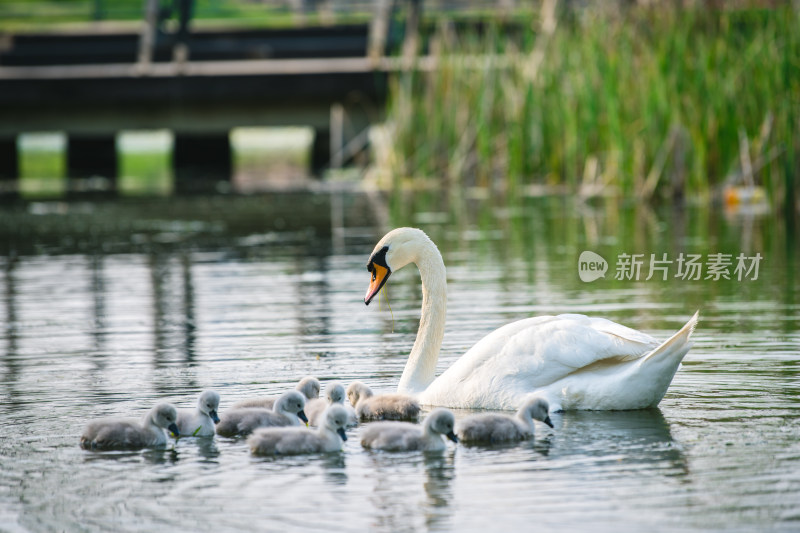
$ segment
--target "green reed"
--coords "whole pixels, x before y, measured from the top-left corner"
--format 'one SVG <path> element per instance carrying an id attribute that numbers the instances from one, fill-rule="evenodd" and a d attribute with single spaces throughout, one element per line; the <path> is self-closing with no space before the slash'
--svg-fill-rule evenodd
<path id="1" fill-rule="evenodd" d="M 540 25 L 535 19 L 510 37 L 499 23 L 482 32 L 457 32 L 444 25 L 430 38 L 431 53 L 439 58 L 439 67 L 431 72 L 408 71 L 394 77 L 389 109 L 390 136 L 377 159 L 377 170 L 396 184 L 411 180 L 419 186 L 457 185 L 523 192 L 533 186 L 559 186 L 570 191 L 644 198 L 688 196 L 705 199 L 721 184 L 742 182 L 745 151 L 756 183 L 764 186 L 773 200 L 781 197 L 795 175 L 800 142 L 800 13 L 788 7 L 758 10 L 632 9 L 619 11 L 599 8 L 559 13 L 556 31 L 543 41 L 544 56 L 536 71 L 530 67 Z"/>

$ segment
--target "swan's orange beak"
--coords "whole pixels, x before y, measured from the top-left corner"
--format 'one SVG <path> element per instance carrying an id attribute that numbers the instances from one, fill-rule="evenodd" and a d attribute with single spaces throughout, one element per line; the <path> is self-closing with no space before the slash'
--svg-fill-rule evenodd
<path id="1" fill-rule="evenodd" d="M 381 289 L 388 279 L 391 272 L 388 268 L 373 263 L 371 271 L 372 275 L 372 279 L 365 296 L 365 304 L 368 305 Z"/>

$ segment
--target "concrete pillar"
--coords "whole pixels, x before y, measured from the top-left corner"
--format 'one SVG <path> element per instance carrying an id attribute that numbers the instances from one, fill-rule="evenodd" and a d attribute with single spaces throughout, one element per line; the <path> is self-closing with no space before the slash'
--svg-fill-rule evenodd
<path id="1" fill-rule="evenodd" d="M 9 137 L 0 137 L 0 195 L 6 197 L 15 196 L 18 190 L 19 166 L 16 137 L 12 136 Z"/>
<path id="2" fill-rule="evenodd" d="M 323 130 L 319 129 L 315 131 L 311 149 L 311 173 L 316 177 L 322 177 L 324 170 L 330 166 L 331 156 L 331 134 L 330 130 Z"/>
<path id="3" fill-rule="evenodd" d="M 192 133 L 175 133 L 174 137 L 173 160 L 176 193 L 195 193 L 218 192 L 220 182 L 229 185 L 231 181 L 233 165 L 229 133 L 217 133 L 200 134 Z"/>
<path id="4" fill-rule="evenodd" d="M 67 145 L 67 176 L 69 181 L 68 188 L 68 193 L 83 192 L 114 192 L 116 188 L 116 183 L 118 171 L 118 160 L 115 134 L 106 135 L 68 134 Z M 103 178 L 105 182 L 86 183 L 91 178 Z"/>

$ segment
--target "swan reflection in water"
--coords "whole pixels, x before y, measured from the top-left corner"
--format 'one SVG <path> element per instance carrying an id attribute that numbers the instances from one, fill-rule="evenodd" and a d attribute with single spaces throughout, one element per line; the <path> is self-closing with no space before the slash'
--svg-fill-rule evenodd
<path id="1" fill-rule="evenodd" d="M 320 463 L 324 470 L 324 480 L 328 485 L 347 486 L 349 480 L 346 469 L 345 454 L 343 453 L 320 454 Z"/>
<path id="2" fill-rule="evenodd" d="M 213 437 L 194 438 L 194 442 L 188 441 L 185 443 L 196 447 L 198 456 L 202 458 L 201 462 L 208 464 L 219 464 L 218 457 L 221 455 L 216 442 Z"/>
<path id="3" fill-rule="evenodd" d="M 426 479 L 423 485 L 426 496 L 426 505 L 425 520 L 428 530 L 434 529 L 446 524 L 452 513 L 450 506 L 453 495 L 452 483 L 455 476 L 454 459 L 455 449 L 451 448 L 444 452 L 430 452 L 424 454 Z"/>
<path id="4" fill-rule="evenodd" d="M 100 461 L 113 461 L 128 462 L 138 460 L 151 464 L 176 464 L 182 460 L 197 461 L 205 464 L 218 465 L 221 453 L 213 437 L 201 437 L 192 439 L 184 439 L 177 442 L 173 439 L 168 442 L 167 446 L 159 448 L 149 448 L 142 450 L 131 450 L 96 452 L 84 455 L 83 460 L 88 463 Z"/>
<path id="5" fill-rule="evenodd" d="M 449 445 L 446 450 L 426 452 L 368 452 L 374 485 L 370 499 L 378 515 L 374 517 L 376 529 L 394 531 L 413 529 L 445 529 L 452 517 L 453 483 L 455 476 L 454 458 L 457 451 L 455 447 Z M 425 521 L 422 523 L 410 523 L 414 518 Z"/>
<path id="6" fill-rule="evenodd" d="M 591 457 L 595 465 L 610 461 L 617 465 L 621 463 L 633 466 L 637 465 L 651 467 L 658 464 L 661 470 L 666 469 L 665 474 L 680 475 L 688 473 L 688 463 L 681 446 L 672 436 L 669 423 L 659 408 L 625 411 L 570 411 L 556 414 L 552 417 L 555 426 L 554 435 L 555 444 L 550 455 L 566 458 L 570 456 Z"/>

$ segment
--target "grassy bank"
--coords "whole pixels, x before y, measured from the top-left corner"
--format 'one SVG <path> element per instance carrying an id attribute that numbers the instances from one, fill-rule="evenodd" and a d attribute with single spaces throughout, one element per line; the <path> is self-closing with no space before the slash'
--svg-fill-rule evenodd
<path id="1" fill-rule="evenodd" d="M 635 8 L 621 11 L 597 8 L 556 14 L 556 29 L 549 33 L 534 19 L 512 38 L 497 25 L 482 32 L 460 33 L 443 26 L 430 41 L 431 53 L 439 58 L 439 68 L 429 72 L 409 72 L 395 78 L 392 88 L 387 139 L 377 157 L 377 170 L 392 186 L 404 182 L 426 187 L 444 184 L 524 192 L 543 185 L 592 194 L 609 194 L 627 197 L 709 197 L 720 185 L 750 179 L 764 186 L 769 197 L 777 202 L 796 174 L 800 140 L 800 13 L 789 8 L 770 10 L 673 10 L 660 6 L 654 10 Z M 482 56 L 484 61 L 469 61 L 467 57 Z"/>
<path id="2" fill-rule="evenodd" d="M 137 31 L 144 12 L 144 0 L 0 0 L 0 31 L 11 30 L 46 30 L 59 26 L 111 21 L 116 25 L 129 23 L 132 31 Z M 283 27 L 304 24 L 363 22 L 369 19 L 369 10 L 331 14 L 315 11 L 304 13 L 292 9 L 288 4 L 275 2 L 269 3 L 246 0 L 194 0 L 192 24 L 194 28 L 210 26 Z M 173 4 L 163 0 L 160 5 L 165 8 Z M 177 20 L 177 13 L 172 13 L 173 20 Z"/>

